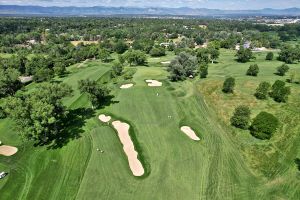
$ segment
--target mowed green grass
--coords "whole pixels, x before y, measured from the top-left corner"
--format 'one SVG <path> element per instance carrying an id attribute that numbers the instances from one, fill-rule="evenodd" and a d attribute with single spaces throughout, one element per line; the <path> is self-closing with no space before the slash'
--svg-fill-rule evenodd
<path id="1" fill-rule="evenodd" d="M 166 72 L 162 69 L 147 67 L 140 67 L 134 77 L 136 84 L 133 88 L 126 90 L 120 90 L 116 98 L 119 102 L 103 110 L 104 113 L 112 113 L 130 122 L 134 129 L 146 159 L 150 164 L 151 171 L 149 176 L 145 178 L 136 178 L 132 176 L 124 153 L 116 135 L 112 129 L 106 126 L 97 128 L 92 134 L 94 147 L 91 158 L 77 196 L 78 199 L 151 199 L 197 199 L 201 198 L 214 199 L 228 199 L 235 198 L 242 199 L 253 199 L 256 180 L 247 169 L 238 153 L 224 130 L 216 124 L 203 101 L 198 96 L 182 97 L 176 97 L 172 91 L 172 85 L 167 84 L 159 88 L 151 88 L 146 85 L 144 80 L 149 78 L 166 79 Z M 199 142 L 193 141 L 180 131 L 180 124 L 184 120 L 185 124 L 193 127 L 203 140 Z M 184 88 L 193 90 L 193 83 L 182 83 Z M 96 152 L 96 148 L 104 149 L 105 153 Z M 168 119 L 168 115 L 172 115 L 172 119 Z"/>
<path id="2" fill-rule="evenodd" d="M 248 100 L 259 81 L 264 79 L 274 81 L 278 78 L 274 73 L 279 61 L 263 62 L 264 53 L 258 56 L 257 63 L 266 66 L 256 82 L 252 83 L 253 78 L 243 75 L 251 63 L 239 64 L 234 61 L 234 52 L 222 50 L 219 64 L 210 65 L 208 78 L 204 80 L 195 79 L 177 83 L 170 83 L 167 79 L 168 73 L 160 62 L 170 60 L 174 55 L 170 54 L 158 59 L 149 58 L 148 67 L 138 66 L 132 81 L 136 84 L 130 89 L 122 90 L 116 85 L 109 84 L 114 97 L 110 105 L 98 110 L 81 124 L 74 125 L 80 136 L 69 141 L 61 148 L 47 150 L 47 147 L 33 147 L 31 143 L 21 143 L 12 131 L 13 123 L 0 119 L 0 137 L 22 149 L 15 156 L 7 158 L 0 157 L 0 170 L 9 170 L 10 174 L 4 181 L 0 181 L 1 198 L 6 199 L 135 199 L 280 199 L 296 199 L 299 195 L 299 179 L 292 159 L 299 154 L 299 133 L 297 136 L 297 118 L 293 118 L 293 127 L 288 126 L 280 127 L 288 138 L 275 135 L 276 140 L 269 143 L 256 140 L 247 131 L 240 131 L 229 126 L 228 117 L 237 103 L 245 103 L 251 105 L 255 113 L 264 109 L 277 114 L 281 111 L 295 115 L 298 95 L 298 85 L 292 85 L 294 93 L 291 98 L 292 104 L 278 105 L 270 100 L 252 105 L 253 97 Z M 113 129 L 99 121 L 97 117 L 101 113 L 106 113 L 129 122 L 134 131 L 150 172 L 148 176 L 141 178 L 134 177 L 129 169 L 128 162 L 116 133 Z M 74 90 L 74 97 L 66 98 L 64 102 L 69 108 L 91 107 L 85 95 L 80 95 L 77 89 L 77 80 L 89 78 L 99 81 L 108 75 L 109 65 L 96 61 L 89 61 L 80 68 L 75 65 L 69 69 L 70 74 L 58 80 L 71 85 Z M 232 96 L 223 95 L 220 91 L 222 82 L 228 74 L 237 78 L 237 93 Z M 193 141 L 180 131 L 181 125 L 191 126 L 201 138 L 200 142 Z M 163 82 L 163 87 L 148 87 L 144 80 L 154 78 Z M 266 158 L 276 164 L 264 165 Z M 273 175 L 269 177 L 260 171 L 264 171 Z M 103 149 L 105 153 L 98 153 L 97 148 Z M 270 148 L 265 157 L 263 150 Z M 277 159 L 273 158 L 276 153 Z"/>

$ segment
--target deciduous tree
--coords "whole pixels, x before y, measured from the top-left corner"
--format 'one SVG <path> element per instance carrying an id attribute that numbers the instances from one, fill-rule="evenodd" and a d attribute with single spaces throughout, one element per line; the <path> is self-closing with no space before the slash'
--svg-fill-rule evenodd
<path id="1" fill-rule="evenodd" d="M 249 126 L 250 118 L 250 114 L 251 114 L 250 110 L 248 106 L 241 105 L 241 106 L 236 107 L 233 115 L 230 120 L 232 125 L 238 128 L 245 129 L 247 129 Z"/>
<path id="2" fill-rule="evenodd" d="M 263 140 L 271 138 L 273 133 L 276 131 L 279 125 L 279 122 L 277 118 L 273 115 L 269 113 L 265 112 L 260 112 L 254 119 L 252 123 L 250 128 L 251 134 L 255 137 Z"/>
<path id="3" fill-rule="evenodd" d="M 235 79 L 233 77 L 230 77 L 226 78 L 226 79 L 223 84 L 223 90 L 221 90 L 225 93 L 233 93 L 235 85 Z"/>

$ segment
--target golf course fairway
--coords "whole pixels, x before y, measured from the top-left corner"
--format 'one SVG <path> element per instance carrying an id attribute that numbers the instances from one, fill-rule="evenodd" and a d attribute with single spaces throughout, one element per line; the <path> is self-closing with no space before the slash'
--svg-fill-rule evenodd
<path id="1" fill-rule="evenodd" d="M 69 74 L 56 80 L 71 85 L 74 95 L 63 100 L 74 118 L 66 125 L 70 129 L 53 145 L 36 146 L 32 141 L 23 142 L 14 131 L 14 123 L 8 119 L 0 119 L 1 141 L 18 148 L 18 153 L 9 157 L 0 156 L 0 166 L 9 173 L 6 179 L 0 182 L 0 199 L 61 200 L 69 199 L 88 200 L 94 199 L 115 200 L 193 199 L 250 199 L 293 199 L 300 196 L 300 185 L 295 173 L 296 167 L 292 167 L 293 157 L 292 152 L 297 152 L 299 139 L 296 133 L 299 127 L 296 117 L 292 119 L 293 127 L 287 126 L 280 129 L 283 134 L 294 133 L 294 140 L 287 138 L 285 146 L 280 143 L 281 136 L 276 135 L 271 149 L 263 149 L 267 143 L 253 138 L 247 131 L 233 129 L 227 121 L 237 103 L 232 96 L 225 96 L 220 89 L 223 79 L 230 73 L 238 79 L 237 84 L 241 89 L 244 84 L 250 85 L 242 90 L 237 89 L 235 96 L 240 101 L 266 108 L 276 114 L 278 106 L 270 100 L 261 104 L 250 98 L 242 98 L 245 94 L 253 96 L 253 88 L 260 82 L 247 77 L 242 80 L 238 78 L 244 76 L 249 64 L 235 64 L 234 51 L 222 49 L 220 63 L 210 65 L 209 78 L 205 80 L 195 78 L 180 82 L 171 82 L 168 78 L 169 74 L 160 62 L 171 59 L 175 56 L 171 53 L 159 59 L 149 59 L 148 66 L 125 67 L 125 70 L 136 69 L 135 73 L 130 81 L 134 86 L 129 89 L 120 89 L 121 82 L 114 83 L 110 81 L 111 64 L 97 60 L 84 62 L 79 68 L 75 65 L 68 68 Z M 118 136 L 111 123 L 117 120 L 128 123 L 130 127 L 129 133 L 145 173 L 139 177 L 134 176 L 129 166 L 128 160 Z M 113 98 L 99 109 L 93 110 L 87 95 L 81 95 L 78 89 L 78 81 L 86 78 L 107 84 L 111 91 Z M 267 63 L 261 71 L 260 80 L 273 80 L 273 72 L 280 61 L 271 61 L 275 63 Z M 190 126 L 201 140 L 195 142 L 179 129 L 183 126 Z M 300 105 L 297 101 L 299 89 L 292 85 L 295 96 L 291 96 L 291 105 L 286 105 L 288 112 L 299 112 L 299 107 L 294 111 L 289 106 Z M 145 80 L 159 80 L 159 87 L 149 87 Z M 280 160 L 271 153 L 278 151 L 286 156 L 286 160 Z M 257 56 L 256 62 L 263 62 L 264 54 Z M 261 164 L 268 155 L 270 165 Z M 273 175 L 267 176 L 265 171 L 271 171 Z M 34 88 L 34 83 L 27 86 L 29 89 Z M 98 116 L 105 113 L 100 120 Z"/>

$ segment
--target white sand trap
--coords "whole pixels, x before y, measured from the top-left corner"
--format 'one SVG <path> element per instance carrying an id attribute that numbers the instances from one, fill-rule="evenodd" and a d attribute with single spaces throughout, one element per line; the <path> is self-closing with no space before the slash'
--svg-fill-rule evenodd
<path id="1" fill-rule="evenodd" d="M 125 84 L 120 87 L 122 89 L 127 89 L 132 87 L 133 86 L 132 82 L 131 84 Z"/>
<path id="2" fill-rule="evenodd" d="M 146 81 L 148 84 L 148 86 L 153 87 L 158 87 L 162 86 L 162 82 L 160 82 L 156 80 L 146 80 Z"/>
<path id="3" fill-rule="evenodd" d="M 161 62 L 161 64 L 170 64 L 172 62 L 170 61 L 165 61 Z"/>
<path id="4" fill-rule="evenodd" d="M 181 129 L 182 133 L 183 132 L 189 137 L 193 140 L 197 141 L 201 140 L 200 139 L 190 127 L 186 126 L 182 126 Z"/>
<path id="5" fill-rule="evenodd" d="M 128 158 L 130 168 L 134 176 L 142 176 L 144 173 L 144 169 L 141 163 L 137 158 L 138 154 L 135 150 L 134 147 L 134 145 L 131 139 L 129 134 L 129 130 L 130 126 L 126 123 L 124 123 L 120 121 L 116 121 L 112 122 L 112 124 L 117 131 L 120 140 L 123 145 L 123 149 Z"/>
<path id="6" fill-rule="evenodd" d="M 107 116 L 103 114 L 99 115 L 99 120 L 103 122 L 108 122 L 112 119 L 111 118 L 110 116 Z"/>
<path id="7" fill-rule="evenodd" d="M 0 155 L 9 156 L 11 156 L 15 154 L 16 152 L 17 154 L 18 149 L 15 147 L 6 145 L 2 145 L 1 147 L 0 145 Z"/>

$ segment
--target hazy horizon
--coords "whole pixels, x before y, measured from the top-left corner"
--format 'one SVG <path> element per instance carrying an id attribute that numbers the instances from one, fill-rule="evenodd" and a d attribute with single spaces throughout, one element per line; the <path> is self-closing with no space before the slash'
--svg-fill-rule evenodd
<path id="1" fill-rule="evenodd" d="M 140 0 L 104 0 L 100 1 L 94 0 L 87 1 L 89 0 L 30 0 L 26 1 L 20 0 L 0 0 L 0 5 L 10 5 L 33 6 L 40 6 L 49 7 L 53 6 L 66 7 L 72 6 L 81 7 L 91 7 L 95 6 L 116 7 L 139 7 L 143 8 L 158 7 L 177 8 L 181 7 L 198 8 L 218 9 L 227 10 L 254 10 L 267 8 L 278 9 L 282 9 L 291 8 L 295 7 L 300 8 L 300 1 L 296 0 L 286 0 L 284 3 L 280 0 L 271 0 L 264 2 L 257 0 L 193 0 L 167 0 L 163 1 L 157 0 L 148 1 Z"/>

